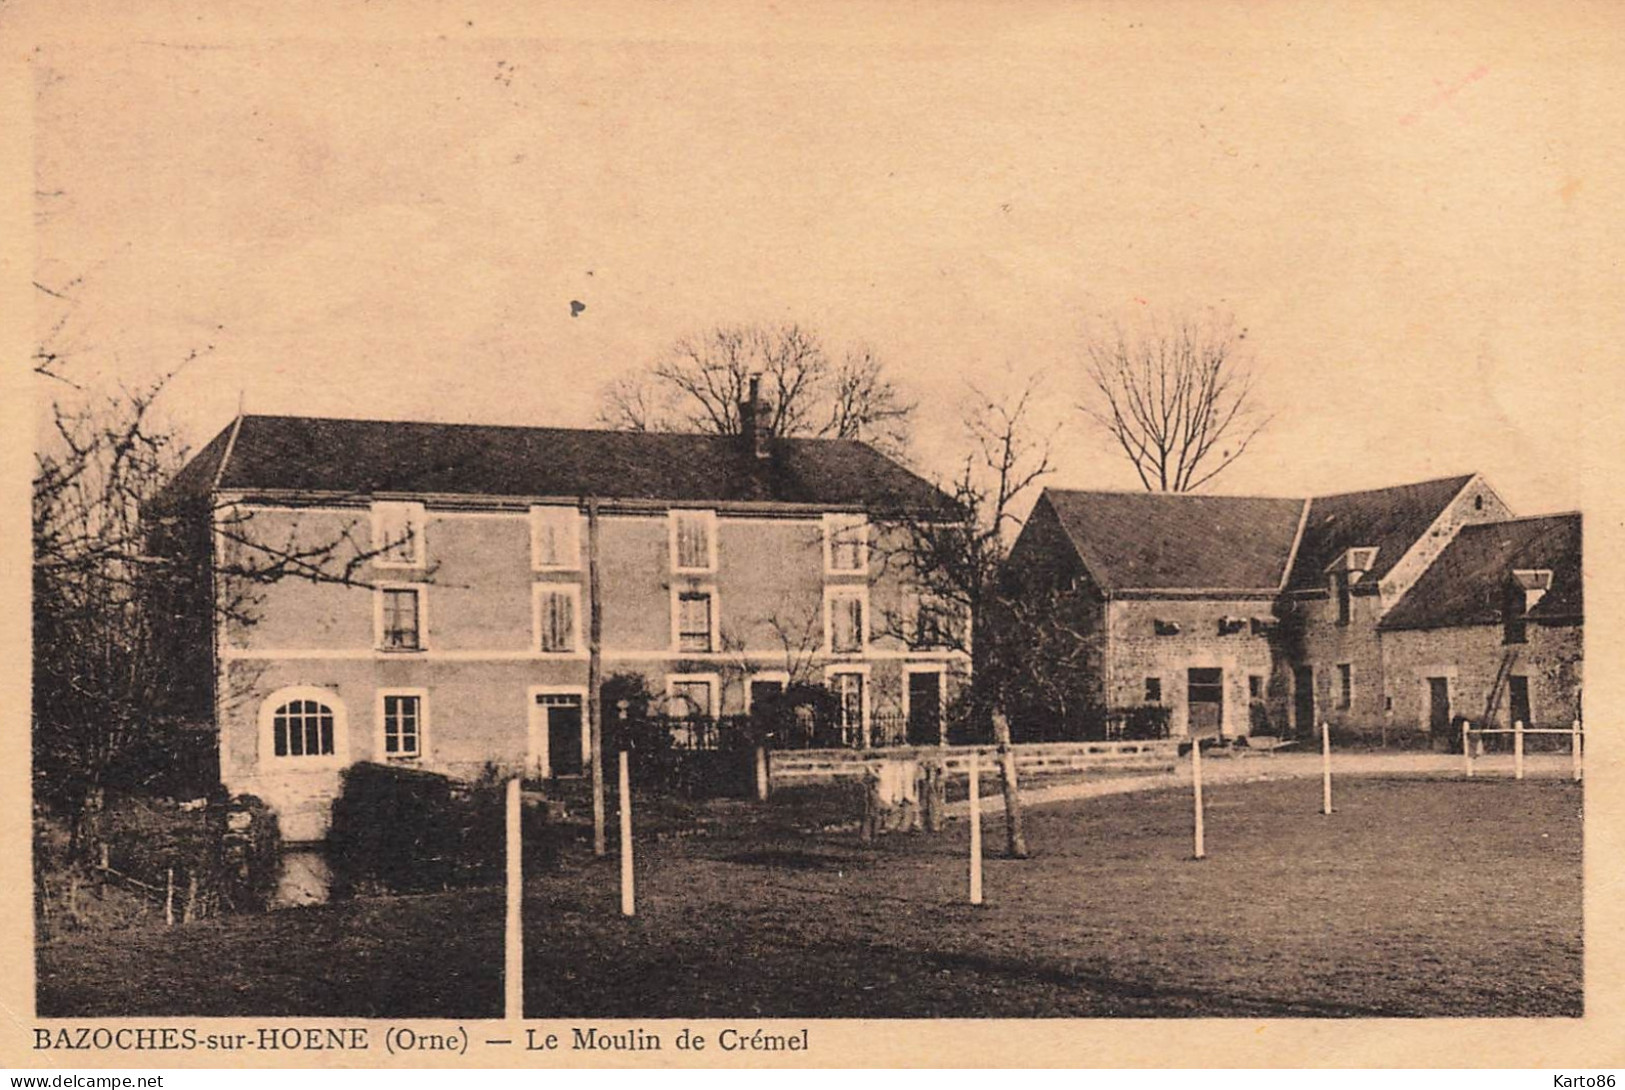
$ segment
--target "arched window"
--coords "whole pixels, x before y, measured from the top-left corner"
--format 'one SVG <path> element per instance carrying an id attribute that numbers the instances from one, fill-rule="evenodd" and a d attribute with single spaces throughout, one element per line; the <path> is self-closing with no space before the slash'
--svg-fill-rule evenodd
<path id="1" fill-rule="evenodd" d="M 260 718 L 262 755 L 265 759 L 295 761 L 302 763 L 329 763 L 340 758 L 345 750 L 345 717 L 343 705 L 334 694 L 320 689 L 301 687 L 281 690 L 269 697 L 262 706 Z"/>
<path id="2" fill-rule="evenodd" d="M 273 753 L 277 757 L 330 755 L 334 754 L 334 713 L 330 707 L 316 700 L 293 700 L 277 708 L 273 715 Z"/>

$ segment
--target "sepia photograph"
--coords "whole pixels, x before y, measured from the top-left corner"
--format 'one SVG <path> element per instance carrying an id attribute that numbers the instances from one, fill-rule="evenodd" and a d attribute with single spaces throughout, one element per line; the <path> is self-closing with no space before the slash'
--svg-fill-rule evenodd
<path id="1" fill-rule="evenodd" d="M 1616 174 L 1620 11 L 1604 5 L 965 3 L 417 7 L 407 12 L 144 3 L 101 20 L 35 4 L 0 10 L 28 128 L 13 448 L 32 485 L 25 674 L 18 677 L 14 861 L 29 1042 L 100 1020 L 457 1024 L 471 1064 L 521 1063 L 546 1030 L 580 1056 L 670 1057 L 681 1026 L 723 1019 L 740 1058 L 797 1059 L 832 1020 L 883 1020 L 891 1034 L 935 1033 L 937 1063 L 974 1063 L 949 1020 L 1220 1023 L 1405 1021 L 1495 1019 L 1582 1028 L 1599 1014 L 1597 923 L 1596 763 L 1588 672 L 1586 531 L 1620 516 L 1596 481 L 1616 476 L 1593 380 L 1619 370 L 1617 265 L 1592 241 L 1619 228 L 1600 168 Z M 263 1027 L 209 1062 L 265 1063 Z M 1250 1066 L 1311 1062 L 1257 1040 Z M 1425 1043 L 1381 1061 L 1425 1066 Z M 886 1064 L 858 1050 L 814 1063 Z"/>

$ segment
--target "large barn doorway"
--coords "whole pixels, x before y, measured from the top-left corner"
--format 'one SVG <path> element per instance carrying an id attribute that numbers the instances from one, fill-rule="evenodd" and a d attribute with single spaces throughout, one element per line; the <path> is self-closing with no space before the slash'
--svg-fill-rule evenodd
<path id="1" fill-rule="evenodd" d="M 1224 677 L 1222 668 L 1193 668 L 1188 669 L 1187 703 L 1189 736 L 1197 738 L 1221 736 L 1223 725 Z"/>

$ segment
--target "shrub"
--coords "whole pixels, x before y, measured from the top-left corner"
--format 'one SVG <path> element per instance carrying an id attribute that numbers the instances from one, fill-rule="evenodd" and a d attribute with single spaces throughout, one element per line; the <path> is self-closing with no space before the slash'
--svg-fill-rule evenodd
<path id="1" fill-rule="evenodd" d="M 1171 717 L 1171 708 L 1158 704 L 1145 704 L 1114 709 L 1109 717 L 1121 724 L 1114 737 L 1119 740 L 1150 740 L 1163 739 L 1169 736 Z"/>
<path id="2" fill-rule="evenodd" d="M 160 919 L 168 883 L 174 882 L 173 907 L 177 921 L 228 913 L 259 912 L 268 908 L 279 882 L 281 839 L 276 815 L 253 796 L 229 797 L 219 789 L 205 803 L 193 806 L 167 799 L 136 795 L 111 795 L 86 824 L 88 855 L 74 856 L 65 822 L 36 813 L 35 860 L 38 911 L 42 920 L 53 916 L 52 931 L 68 926 L 106 928 Z M 76 894 L 93 886 L 101 892 L 94 900 Z M 99 870 L 104 851 L 109 872 Z"/>
<path id="3" fill-rule="evenodd" d="M 504 874 L 506 847 L 506 773 L 489 764 L 477 780 L 465 784 L 440 774 L 399 766 L 360 762 L 345 771 L 340 796 L 334 801 L 328 843 L 336 897 L 376 891 L 411 893 L 496 881 Z M 557 858 L 554 830 L 548 827 L 545 809 L 526 805 L 522 810 L 522 834 L 528 866 L 551 865 Z"/>

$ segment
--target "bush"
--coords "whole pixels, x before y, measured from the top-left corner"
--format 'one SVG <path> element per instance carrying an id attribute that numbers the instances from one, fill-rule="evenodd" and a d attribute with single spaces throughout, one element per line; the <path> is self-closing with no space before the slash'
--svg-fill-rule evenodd
<path id="1" fill-rule="evenodd" d="M 229 797 L 219 789 L 200 806 L 138 795 L 110 795 L 101 809 L 85 817 L 86 854 L 73 852 L 67 823 L 38 811 L 35 823 L 35 864 L 38 914 L 54 931 L 69 927 L 118 927 L 161 918 L 166 888 L 174 881 L 173 907 L 177 922 L 221 914 L 265 911 L 275 894 L 280 872 L 281 836 L 275 814 L 254 796 Z M 97 889 L 96 898 L 78 896 L 79 890 Z M 99 870 L 104 856 L 110 873 Z"/>
<path id="2" fill-rule="evenodd" d="M 1114 709 L 1108 717 L 1120 726 L 1113 734 L 1113 740 L 1131 740 L 1135 741 L 1164 739 L 1169 736 L 1171 717 L 1171 708 L 1158 704 L 1145 704 Z"/>
<path id="3" fill-rule="evenodd" d="M 500 880 L 505 867 L 507 777 L 492 765 L 473 783 L 459 783 L 444 775 L 406 767 L 363 762 L 346 769 L 340 796 L 334 801 L 328 843 L 335 897 L 376 891 L 421 892 Z M 553 865 L 558 850 L 544 808 L 529 805 L 522 808 L 522 833 L 527 867 Z"/>

